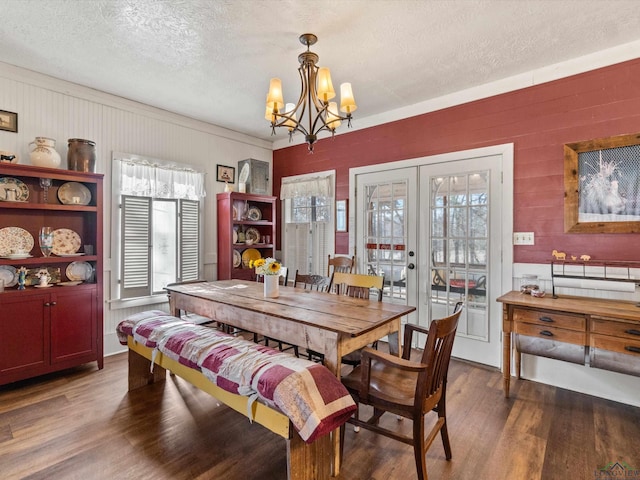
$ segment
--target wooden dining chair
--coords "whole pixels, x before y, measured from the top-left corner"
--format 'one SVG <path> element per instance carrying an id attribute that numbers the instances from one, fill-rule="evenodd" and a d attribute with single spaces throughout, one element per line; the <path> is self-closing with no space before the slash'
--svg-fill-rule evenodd
<path id="1" fill-rule="evenodd" d="M 403 354 L 400 358 L 368 348 L 362 351 L 362 363 L 349 374 L 342 378 L 342 382 L 352 395 L 358 405 L 368 405 L 373 407 L 373 415 L 367 420 L 360 420 L 358 412 L 347 422 L 413 446 L 416 465 L 419 480 L 427 480 L 426 453 L 439 432 L 442 438 L 446 459 L 450 460 L 452 456 L 446 421 L 446 383 L 450 358 L 461 309 L 447 317 L 432 321 L 428 329 L 411 324 L 405 324 L 404 345 Z M 400 417 L 413 420 L 412 436 L 408 436 L 379 425 L 380 418 L 386 411 Z M 420 362 L 410 361 L 413 332 L 428 334 Z M 433 409 L 437 414 L 437 420 L 427 435 L 425 428 L 425 418 Z M 341 428 L 341 450 L 344 443 L 344 424 Z"/>
<path id="2" fill-rule="evenodd" d="M 296 271 L 293 284 L 294 288 L 301 288 L 307 290 L 317 291 L 322 292 L 327 292 L 330 288 L 332 277 L 330 276 L 326 276 L 310 274 L 308 275 L 302 274 L 301 275 L 297 269 Z"/>
<path id="3" fill-rule="evenodd" d="M 384 282 L 384 275 L 370 275 L 335 272 L 332 276 L 330 291 L 335 294 L 348 296 L 356 298 L 370 299 L 372 290 L 377 297 L 377 301 L 382 301 Z M 342 357 L 342 363 L 353 366 L 357 366 L 360 362 L 361 350 L 357 350 Z M 322 354 L 308 349 L 308 358 L 312 360 L 320 361 L 324 358 Z M 372 347 L 377 349 L 377 342 L 373 342 Z"/>
<path id="4" fill-rule="evenodd" d="M 327 276 L 331 276 L 331 274 L 339 272 L 344 273 L 352 273 L 355 263 L 355 256 L 350 257 L 342 256 L 335 256 L 331 259 L 331 255 L 328 255 Z"/>

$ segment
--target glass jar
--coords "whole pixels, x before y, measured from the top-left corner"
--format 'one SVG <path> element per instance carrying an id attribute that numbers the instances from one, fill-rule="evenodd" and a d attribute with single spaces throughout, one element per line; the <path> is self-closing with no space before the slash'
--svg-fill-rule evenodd
<path id="1" fill-rule="evenodd" d="M 67 161 L 69 170 L 91 173 L 95 172 L 96 153 L 95 150 L 95 142 L 90 140 L 78 139 L 68 139 L 68 148 Z"/>
<path id="2" fill-rule="evenodd" d="M 520 293 L 530 294 L 532 290 L 539 290 L 538 276 L 534 274 L 523 274 L 520 280 Z"/>

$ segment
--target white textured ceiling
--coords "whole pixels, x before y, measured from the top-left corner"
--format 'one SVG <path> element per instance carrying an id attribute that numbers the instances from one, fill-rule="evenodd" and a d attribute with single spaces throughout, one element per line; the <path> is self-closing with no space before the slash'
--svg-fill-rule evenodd
<path id="1" fill-rule="evenodd" d="M 320 38 L 312 50 L 320 56 L 320 65 L 331 67 L 334 86 L 350 80 L 359 107 L 354 116 L 364 118 L 564 61 L 640 39 L 640 1 L 627 0 L 0 0 L 0 61 L 90 87 L 264 139 L 271 138 L 269 125 L 264 119 L 264 102 L 270 77 L 282 77 L 286 101 L 296 101 L 299 91 L 297 55 L 305 49 L 298 41 L 300 33 L 313 32 Z"/>

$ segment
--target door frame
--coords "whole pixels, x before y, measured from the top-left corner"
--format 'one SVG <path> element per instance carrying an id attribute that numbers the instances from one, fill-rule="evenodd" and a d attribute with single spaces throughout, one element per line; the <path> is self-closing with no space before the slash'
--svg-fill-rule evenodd
<path id="1" fill-rule="evenodd" d="M 441 163 L 445 163 L 479 157 L 500 155 L 502 159 L 502 198 L 492 201 L 500 201 L 502 205 L 502 218 L 500 222 L 500 229 L 499 238 L 501 246 L 500 253 L 500 263 L 501 285 L 495 287 L 499 292 L 511 291 L 513 287 L 513 188 L 514 143 L 498 145 L 415 158 L 353 168 L 349 169 L 349 200 L 351 205 L 356 205 L 356 175 L 366 174 L 410 167 L 417 167 Z M 357 234 L 356 230 L 358 210 L 352 207 L 349 212 L 349 224 L 354 226 L 349 233 L 349 255 L 355 254 L 355 250 Z M 496 305 L 497 312 L 501 319 L 501 309 Z M 502 324 L 500 320 L 499 330 L 496 334 L 501 333 Z M 495 299 L 487 298 L 488 303 Z M 490 325 L 493 323 L 490 317 Z"/>

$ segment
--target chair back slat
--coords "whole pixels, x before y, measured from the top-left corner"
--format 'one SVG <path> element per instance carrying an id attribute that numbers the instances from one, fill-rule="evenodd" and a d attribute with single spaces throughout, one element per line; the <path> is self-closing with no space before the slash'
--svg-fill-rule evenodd
<path id="1" fill-rule="evenodd" d="M 302 288 L 306 290 L 312 290 L 322 292 L 326 292 L 329 290 L 331 282 L 331 277 L 329 276 L 316 275 L 308 274 L 310 275 L 300 274 L 298 269 L 295 274 L 293 287 Z"/>
<path id="2" fill-rule="evenodd" d="M 448 317 L 432 321 L 429 327 L 426 344 L 422 356 L 422 363 L 426 364 L 427 368 L 424 374 L 424 386 L 423 399 L 439 395 L 446 380 L 451 354 L 459 318 L 461 313 L 461 308 Z"/>
<path id="3" fill-rule="evenodd" d="M 352 273 L 355 262 L 355 256 L 350 257 L 342 256 L 336 256 L 332 259 L 330 254 L 328 257 L 327 276 L 329 276 L 333 273 L 341 272 L 342 273 Z"/>
<path id="4" fill-rule="evenodd" d="M 382 301 L 382 295 L 384 283 L 384 275 L 368 275 L 337 272 L 333 274 L 332 285 L 332 291 L 340 295 L 344 295 L 359 298 L 369 299 L 371 290 L 376 290 L 378 295 L 378 301 Z"/>

